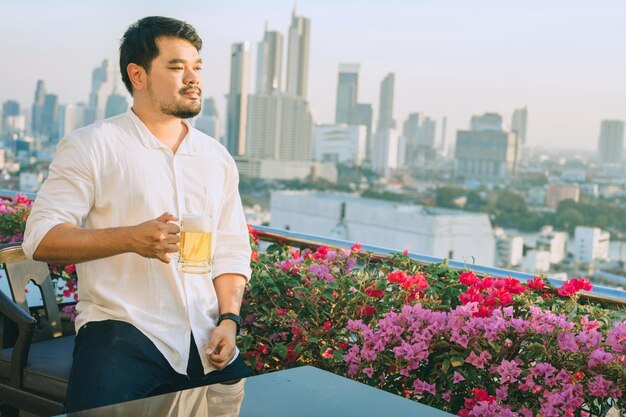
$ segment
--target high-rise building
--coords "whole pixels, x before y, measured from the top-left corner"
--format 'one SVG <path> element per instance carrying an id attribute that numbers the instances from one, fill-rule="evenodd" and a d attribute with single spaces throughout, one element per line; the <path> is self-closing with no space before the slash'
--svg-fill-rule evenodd
<path id="1" fill-rule="evenodd" d="M 366 127 L 362 125 L 320 125 L 315 128 L 314 141 L 315 161 L 338 163 L 345 163 L 359 166 L 365 158 L 366 146 Z"/>
<path id="2" fill-rule="evenodd" d="M 624 143 L 624 122 L 619 120 L 603 120 L 601 124 L 601 130 L 598 142 L 598 161 L 602 164 L 614 163 L 618 164 L 623 161 Z"/>
<path id="3" fill-rule="evenodd" d="M 436 123 L 433 119 L 427 117 L 420 113 L 411 113 L 403 125 L 403 133 L 402 137 L 406 140 L 406 155 L 405 164 L 409 166 L 416 165 L 423 165 L 425 160 L 432 160 L 435 156 L 435 145 Z"/>
<path id="4" fill-rule="evenodd" d="M 247 135 L 248 142 L 246 156 L 253 158 L 289 161 L 311 161 L 313 157 L 312 135 L 313 131 L 313 121 L 308 103 L 301 98 L 279 93 L 271 94 L 255 94 L 249 96 Z"/>
<path id="5" fill-rule="evenodd" d="M 42 114 L 42 123 L 40 132 L 46 135 L 50 141 L 55 142 L 58 140 L 59 111 L 58 96 L 54 94 L 46 94 Z"/>
<path id="6" fill-rule="evenodd" d="M 373 112 L 372 105 L 367 103 L 357 103 L 353 111 L 352 120 L 352 125 L 364 125 L 366 128 L 366 154 L 369 155 L 369 151 L 371 146 L 371 140 L 372 126 Z"/>
<path id="7" fill-rule="evenodd" d="M 370 158 L 372 169 L 381 175 L 387 177 L 391 175 L 391 170 L 398 167 L 398 156 L 402 153 L 399 148 L 400 139 L 398 133 L 395 129 L 383 129 L 377 131 L 372 138 L 372 144 Z"/>
<path id="8" fill-rule="evenodd" d="M 239 43 L 233 44 L 231 48 L 231 66 L 229 94 L 227 96 L 226 147 L 233 156 L 238 156 L 246 154 L 246 134 L 247 126 L 250 60 L 250 47 L 248 42 Z"/>
<path id="9" fill-rule="evenodd" d="M 106 103 L 104 117 L 107 118 L 115 116 L 124 113 L 128 110 L 128 103 L 125 96 L 114 92 L 108 96 Z"/>
<path id="10" fill-rule="evenodd" d="M 286 89 L 287 94 L 293 96 L 306 100 L 307 96 L 308 80 L 310 37 L 310 19 L 300 16 L 296 16 L 295 6 L 292 13 L 292 21 L 289 29 L 288 42 Z"/>
<path id="11" fill-rule="evenodd" d="M 280 32 L 267 30 L 267 23 L 266 25 L 263 40 L 258 43 L 257 48 L 257 63 L 256 86 L 256 93 L 262 94 L 281 90 L 282 86 L 282 66 L 283 36 Z"/>
<path id="12" fill-rule="evenodd" d="M 473 116 L 471 120 L 471 131 L 457 131 L 455 154 L 457 175 L 462 177 L 477 178 L 493 180 L 506 180 L 516 175 L 520 152 L 519 137 L 514 133 L 502 131 L 502 119 L 500 115 L 493 113 L 487 113 L 481 116 Z"/>
<path id="13" fill-rule="evenodd" d="M 395 121 L 393 118 L 394 92 L 395 77 L 394 73 L 390 73 L 381 81 L 379 108 L 379 114 L 377 127 L 377 131 L 388 129 L 395 129 L 396 125 Z"/>
<path id="14" fill-rule="evenodd" d="M 59 118 L 59 136 L 60 138 L 64 137 L 71 132 L 83 126 L 87 125 L 88 109 L 84 103 L 79 104 L 68 104 L 60 107 Z"/>
<path id="15" fill-rule="evenodd" d="M 526 107 L 514 110 L 512 117 L 511 126 L 511 131 L 517 134 L 520 140 L 520 145 L 522 146 L 526 144 L 527 133 L 527 119 L 528 113 Z"/>
<path id="16" fill-rule="evenodd" d="M 220 141 L 221 129 L 220 120 L 215 103 L 214 99 L 211 97 L 204 100 L 202 108 L 202 114 L 195 119 L 195 127 L 206 134 Z"/>
<path id="17" fill-rule="evenodd" d="M 93 121 L 105 118 L 106 106 L 108 98 L 114 92 L 116 83 L 116 72 L 109 60 L 104 59 L 99 67 L 95 68 L 92 73 L 92 86 L 89 98 L 89 103 L 90 113 L 87 122 L 92 123 Z"/>
<path id="18" fill-rule="evenodd" d="M 457 175 L 464 177 L 498 180 L 505 180 L 516 174 L 519 157 L 517 134 L 500 131 L 457 131 L 457 137 L 455 150 L 456 166 Z"/>
<path id="19" fill-rule="evenodd" d="M 359 64 L 340 64 L 339 67 L 336 102 L 336 111 L 335 124 L 353 124 L 353 115 L 357 104 L 358 88 Z"/>
<path id="20" fill-rule="evenodd" d="M 38 80 L 37 83 L 35 92 L 34 101 L 32 106 L 31 117 L 31 130 L 34 135 L 41 134 L 43 129 L 43 116 L 46 94 L 45 84 L 43 80 Z"/>
<path id="21" fill-rule="evenodd" d="M 472 116 L 470 125 L 470 129 L 475 132 L 482 131 L 495 131 L 499 132 L 503 131 L 503 123 L 502 118 L 499 114 L 495 113 L 485 113 L 484 115 L 478 116 Z"/>
<path id="22" fill-rule="evenodd" d="M 2 108 L 2 117 L 0 125 L 0 132 L 5 133 L 10 133 L 9 124 L 9 117 L 15 117 L 20 115 L 20 106 L 18 102 L 14 100 L 8 100 L 3 103 Z"/>
<path id="23" fill-rule="evenodd" d="M 442 155 L 447 156 L 449 151 L 449 146 L 446 133 L 447 133 L 447 118 L 445 115 L 442 120 L 441 129 L 441 136 L 439 146 L 439 150 L 441 151 Z"/>

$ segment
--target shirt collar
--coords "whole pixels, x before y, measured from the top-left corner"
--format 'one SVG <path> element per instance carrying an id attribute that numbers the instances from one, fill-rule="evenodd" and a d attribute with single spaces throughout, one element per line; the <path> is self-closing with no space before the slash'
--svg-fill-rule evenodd
<path id="1" fill-rule="evenodd" d="M 142 143 L 146 148 L 155 149 L 163 148 L 168 149 L 166 145 L 165 145 L 154 136 L 139 117 L 134 112 L 132 108 L 128 108 L 127 114 L 137 129 L 139 138 Z M 181 142 L 176 153 L 178 155 L 190 155 L 198 151 L 197 137 L 196 137 L 190 124 L 186 119 L 182 119 L 182 122 L 188 127 L 188 132 Z"/>

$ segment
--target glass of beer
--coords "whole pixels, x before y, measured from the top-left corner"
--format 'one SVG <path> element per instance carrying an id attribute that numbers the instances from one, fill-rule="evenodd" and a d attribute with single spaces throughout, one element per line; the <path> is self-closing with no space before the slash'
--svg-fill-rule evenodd
<path id="1" fill-rule="evenodd" d="M 206 274 L 211 272 L 211 266 L 212 240 L 213 236 L 212 229 L 212 220 L 210 215 L 197 215 L 183 214 L 181 221 L 181 236 L 179 246 L 178 266 L 179 271 L 194 274 Z"/>

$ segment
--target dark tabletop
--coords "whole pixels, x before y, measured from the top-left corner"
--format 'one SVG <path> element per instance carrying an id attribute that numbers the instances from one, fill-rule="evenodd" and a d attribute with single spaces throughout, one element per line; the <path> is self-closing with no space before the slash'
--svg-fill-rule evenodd
<path id="1" fill-rule="evenodd" d="M 247 378 L 244 389 L 243 401 L 239 400 L 234 407 L 214 402 L 219 395 L 237 387 L 219 386 L 202 387 L 159 396 L 67 415 L 71 417 L 127 416 L 131 417 L 182 417 L 192 415 L 196 417 L 236 416 L 236 408 L 240 405 L 240 417 L 334 417 L 396 417 L 405 416 L 428 417 L 452 417 L 453 415 L 313 367 L 306 366 Z"/>

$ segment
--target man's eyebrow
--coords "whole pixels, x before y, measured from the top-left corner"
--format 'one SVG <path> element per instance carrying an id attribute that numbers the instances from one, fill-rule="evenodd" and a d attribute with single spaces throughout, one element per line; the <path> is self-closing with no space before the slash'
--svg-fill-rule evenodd
<path id="1" fill-rule="evenodd" d="M 178 64 L 182 63 L 183 64 L 187 62 L 187 60 L 180 58 L 175 58 L 168 61 L 168 64 Z M 199 59 L 195 62 L 201 64 L 202 64 L 202 59 Z"/>

